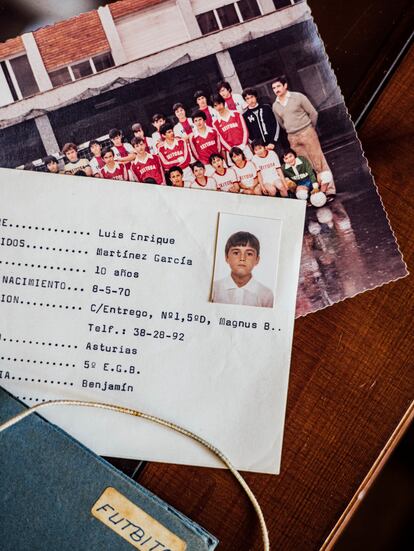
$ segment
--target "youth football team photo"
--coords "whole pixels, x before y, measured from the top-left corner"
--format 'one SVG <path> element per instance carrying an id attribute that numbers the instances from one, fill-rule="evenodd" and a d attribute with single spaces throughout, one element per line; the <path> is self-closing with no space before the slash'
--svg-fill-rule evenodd
<path id="1" fill-rule="evenodd" d="M 296 198 L 318 207 L 334 199 L 336 191 L 332 173 L 323 154 L 316 129 L 318 114 L 311 102 L 304 94 L 289 90 L 286 78 L 277 76 L 272 83 L 275 98 L 273 106 L 261 102 L 257 90 L 252 87 L 246 88 L 241 95 L 233 92 L 231 85 L 225 81 L 219 82 L 213 95 L 201 89 L 194 92 L 194 105 L 188 107 L 180 102 L 173 103 L 170 114 L 155 113 L 150 121 L 132 121 L 129 129 L 109 128 L 106 141 L 91 139 L 87 145 L 88 155 L 80 157 L 77 144 L 69 142 L 62 147 L 62 157 L 47 156 L 42 160 L 48 172 L 161 185 L 275 197 Z M 144 127 L 152 129 L 146 135 Z"/>
<path id="2" fill-rule="evenodd" d="M 405 275 L 396 243 L 333 71 L 305 0 L 122 0 L 13 38 L 0 45 L 0 166 L 82 177 L 96 178 L 96 182 L 108 180 L 124 181 L 133 186 L 144 184 L 296 200 L 307 204 L 297 302 L 298 317 Z M 261 261 L 254 269 L 259 282 L 273 289 L 260 273 L 269 255 L 260 253 Z M 222 257 L 225 267 L 218 280 L 227 278 L 229 265 Z M 263 249 L 265 241 L 253 230 Z M 233 234 L 247 229 L 235 226 Z"/>

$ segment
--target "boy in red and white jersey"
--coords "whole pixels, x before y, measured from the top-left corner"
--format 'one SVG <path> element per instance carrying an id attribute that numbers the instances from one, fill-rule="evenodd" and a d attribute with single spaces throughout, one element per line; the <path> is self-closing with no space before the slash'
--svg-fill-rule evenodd
<path id="1" fill-rule="evenodd" d="M 189 187 L 193 189 L 217 190 L 217 184 L 214 178 L 206 175 L 205 167 L 201 161 L 195 161 L 191 166 L 194 176 L 194 181 L 191 182 Z"/>
<path id="2" fill-rule="evenodd" d="M 237 176 L 233 168 L 226 168 L 225 163 L 223 157 L 219 154 L 213 154 L 210 158 L 210 163 L 215 170 L 213 177 L 216 182 L 216 187 L 217 191 L 238 193 L 240 188 L 239 187 Z"/>
<path id="3" fill-rule="evenodd" d="M 113 150 L 109 147 L 102 150 L 102 157 L 105 163 L 100 172 L 102 178 L 114 180 L 120 180 L 127 181 L 128 179 L 127 171 L 125 165 L 115 161 L 114 154 Z"/>
<path id="4" fill-rule="evenodd" d="M 172 108 L 175 115 L 178 120 L 174 127 L 174 132 L 175 136 L 188 140 L 193 132 L 194 126 L 192 118 L 187 117 L 185 108 L 182 103 L 175 103 Z"/>
<path id="5" fill-rule="evenodd" d="M 174 134 L 173 124 L 167 123 L 160 128 L 160 133 L 163 139 L 163 140 L 158 147 L 158 153 L 164 170 L 167 170 L 174 166 L 179 166 L 183 171 L 185 181 L 186 180 L 192 180 L 192 172 L 189 166 L 191 161 L 190 151 L 186 141 L 181 138 L 176 137 Z"/>
<path id="6" fill-rule="evenodd" d="M 282 197 L 288 197 L 288 188 L 285 182 L 285 178 L 281 166 L 279 159 L 274 150 L 268 150 L 265 145 L 263 140 L 257 139 L 252 142 L 254 154 L 253 161 L 258 171 L 260 187 L 263 195 L 275 196 L 278 190 Z"/>
<path id="7" fill-rule="evenodd" d="M 209 164 L 209 160 L 212 154 L 221 152 L 221 144 L 219 136 L 216 130 L 206 125 L 206 114 L 200 110 L 193 113 L 193 120 L 195 128 L 193 134 L 190 138 L 190 144 L 193 155 L 197 159 L 205 166 L 207 175 L 212 175 L 214 171 L 213 167 Z"/>
<path id="8" fill-rule="evenodd" d="M 197 104 L 199 110 L 203 111 L 205 113 L 207 126 L 212 127 L 214 122 L 217 118 L 217 113 L 214 108 L 207 104 L 207 96 L 205 92 L 201 90 L 197 90 L 194 95 L 194 98 Z"/>
<path id="9" fill-rule="evenodd" d="M 240 147 L 245 154 L 247 159 L 251 160 L 252 154 L 248 144 L 248 132 L 246 124 L 243 117 L 237 111 L 231 111 L 226 107 L 224 99 L 221 96 L 217 95 L 213 97 L 213 104 L 218 114 L 218 118 L 214 123 L 214 127 L 217 131 L 220 137 L 221 142 L 225 150 L 229 152 L 232 147 Z"/>
<path id="10" fill-rule="evenodd" d="M 121 130 L 115 128 L 110 130 L 109 137 L 113 145 L 112 150 L 114 154 L 115 160 L 119 163 L 124 164 L 127 171 L 131 168 L 131 161 L 135 160 L 135 153 L 132 146 L 128 143 L 123 141 L 123 136 Z"/>
<path id="11" fill-rule="evenodd" d="M 157 149 L 155 145 L 154 140 L 150 137 L 145 136 L 143 128 L 141 124 L 142 123 L 134 123 L 131 128 L 132 132 L 133 132 L 134 138 L 141 138 L 144 140 L 146 147 L 146 151 L 149 153 L 153 154 L 157 154 Z M 132 144 L 132 139 L 131 141 L 131 146 Z"/>
<path id="12" fill-rule="evenodd" d="M 102 157 L 102 148 L 100 143 L 96 140 L 92 140 L 89 144 L 89 151 L 91 152 L 92 156 L 89 162 L 90 166 L 92 170 L 92 175 L 95 177 L 101 177 L 100 170 L 104 167 L 105 163 Z"/>
<path id="13" fill-rule="evenodd" d="M 261 188 L 258 179 L 258 173 L 254 164 L 246 159 L 244 152 L 238 147 L 233 147 L 230 151 L 229 155 L 233 163 L 232 169 L 233 168 L 238 178 L 240 190 L 240 193 L 251 195 L 261 195 Z"/>
<path id="14" fill-rule="evenodd" d="M 156 184 L 161 185 L 165 185 L 165 181 L 164 172 L 162 168 L 161 163 L 158 157 L 146 151 L 146 143 L 144 138 L 134 138 L 130 141 L 133 146 L 136 156 L 135 160 L 131 163 L 130 175 L 130 179 L 137 182 L 144 183 L 148 178 L 155 180 Z"/>
<path id="15" fill-rule="evenodd" d="M 242 114 L 247 108 L 247 103 L 244 99 L 242 95 L 233 93 L 230 84 L 226 81 L 222 81 L 217 84 L 217 91 L 220 96 L 224 99 L 226 103 L 226 107 L 231 111 L 236 111 Z"/>

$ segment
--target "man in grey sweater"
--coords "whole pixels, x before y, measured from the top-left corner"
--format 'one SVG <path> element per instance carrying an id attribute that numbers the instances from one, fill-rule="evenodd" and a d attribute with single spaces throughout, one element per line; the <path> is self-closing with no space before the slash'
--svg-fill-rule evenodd
<path id="1" fill-rule="evenodd" d="M 272 83 L 272 88 L 276 96 L 276 99 L 273 105 L 273 111 L 278 122 L 287 132 L 289 142 L 292 148 L 297 154 L 306 158 L 310 161 L 317 174 L 318 180 L 320 184 L 327 185 L 326 194 L 334 196 L 336 192 L 332 174 L 321 148 L 318 136 L 315 129 L 317 123 L 318 113 L 307 97 L 303 94 L 289 91 L 286 79 L 284 77 L 280 77 Z"/>

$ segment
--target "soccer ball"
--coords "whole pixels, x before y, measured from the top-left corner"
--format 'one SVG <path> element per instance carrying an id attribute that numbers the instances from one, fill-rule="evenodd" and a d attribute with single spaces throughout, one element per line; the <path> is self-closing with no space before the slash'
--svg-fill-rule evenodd
<path id="1" fill-rule="evenodd" d="M 310 200 L 311 204 L 316 207 L 321 207 L 325 205 L 327 201 L 326 195 L 322 192 L 311 193 Z"/>
<path id="2" fill-rule="evenodd" d="M 319 223 L 314 221 L 310 221 L 308 226 L 308 230 L 311 235 L 315 236 L 319 235 L 321 231 L 321 227 Z"/>
<path id="3" fill-rule="evenodd" d="M 307 200 L 308 196 L 308 191 L 305 189 L 299 189 L 296 191 L 296 195 L 297 199 L 303 200 Z"/>
<path id="4" fill-rule="evenodd" d="M 325 207 L 321 208 L 316 211 L 316 215 L 317 219 L 320 224 L 326 224 L 330 227 L 334 226 L 333 225 L 333 214 L 329 207 Z"/>

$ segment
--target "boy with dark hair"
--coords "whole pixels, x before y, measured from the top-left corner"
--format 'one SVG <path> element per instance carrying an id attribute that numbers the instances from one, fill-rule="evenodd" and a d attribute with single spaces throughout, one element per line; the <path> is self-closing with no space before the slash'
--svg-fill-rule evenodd
<path id="1" fill-rule="evenodd" d="M 209 163 L 210 156 L 215 153 L 220 153 L 221 149 L 221 145 L 219 136 L 216 130 L 206 125 L 206 116 L 204 112 L 198 109 L 193 115 L 194 131 L 190 139 L 190 146 L 194 157 L 200 161 L 205 166 L 207 175 L 212 175 L 214 170 Z"/>
<path id="2" fill-rule="evenodd" d="M 175 116 L 178 121 L 174 128 L 174 134 L 178 137 L 188 140 L 190 137 L 194 129 L 193 121 L 191 118 L 187 118 L 185 107 L 182 103 L 175 103 L 172 108 Z"/>
<path id="3" fill-rule="evenodd" d="M 49 155 L 51 156 L 46 156 L 43 160 L 43 162 L 46 167 L 46 171 L 49 173 L 58 174 L 60 173 L 58 161 L 57 161 L 56 157 Z"/>
<path id="4" fill-rule="evenodd" d="M 231 148 L 236 146 L 241 148 L 244 152 L 247 159 L 251 159 L 252 157 L 251 151 L 248 145 L 248 136 L 249 138 L 247 127 L 243 117 L 236 111 L 230 111 L 226 106 L 225 101 L 221 96 L 217 95 L 212 98 L 214 108 L 215 108 L 218 114 L 218 118 L 214 123 L 214 127 L 217 131 L 220 137 L 220 140 L 225 150 L 229 152 Z"/>
<path id="5" fill-rule="evenodd" d="M 210 159 L 210 163 L 214 169 L 213 177 L 216 182 L 216 187 L 217 191 L 227 192 L 238 193 L 240 188 L 239 189 L 238 179 L 236 174 L 233 168 L 226 168 L 224 159 L 220 154 L 216 153 L 211 155 Z"/>
<path id="6" fill-rule="evenodd" d="M 121 164 L 115 160 L 113 149 L 107 146 L 102 152 L 102 157 L 105 163 L 100 172 L 102 178 L 114 180 L 121 180 L 125 181 L 128 180 L 128 176 L 125 164 Z"/>
<path id="7" fill-rule="evenodd" d="M 259 183 L 257 170 L 254 164 L 246 159 L 244 152 L 238 147 L 234 147 L 229 151 L 229 156 L 233 164 L 232 168 L 233 168 L 237 176 L 241 193 L 249 195 L 262 195 L 261 188 Z"/>
<path id="8" fill-rule="evenodd" d="M 138 122 L 132 125 L 131 129 L 135 138 L 140 138 L 144 139 L 146 146 L 146 150 L 148 153 L 155 154 L 157 153 L 157 148 L 156 150 L 155 144 L 152 138 L 150 137 L 145 136 L 144 130 L 142 124 Z M 131 144 L 132 146 L 132 142 L 131 140 Z"/>
<path id="9" fill-rule="evenodd" d="M 194 189 L 217 190 L 217 186 L 216 182 L 213 178 L 206 175 L 206 171 L 205 167 L 202 162 L 196 161 L 190 165 L 194 175 L 194 180 L 190 184 L 190 188 Z"/>
<path id="10" fill-rule="evenodd" d="M 276 117 L 281 126 L 286 130 L 290 146 L 294 150 L 301 156 L 309 160 L 317 174 L 318 180 L 321 184 L 326 184 L 327 190 L 327 195 L 335 196 L 336 190 L 331 171 L 321 148 L 316 128 L 318 117 L 318 112 L 306 96 L 302 93 L 289 91 L 287 82 L 284 77 L 278 77 L 272 84 L 272 88 L 276 96 L 276 99 L 273 105 L 273 110 Z"/>
<path id="11" fill-rule="evenodd" d="M 266 149 L 263 140 L 253 140 L 252 144 L 254 153 L 253 161 L 258 171 L 258 177 L 261 189 L 263 195 L 275 196 L 278 190 L 282 197 L 288 197 L 288 188 L 285 182 L 284 176 L 278 156 L 274 151 Z"/>
<path id="12" fill-rule="evenodd" d="M 308 159 L 302 156 L 298 156 L 292 148 L 284 152 L 282 169 L 285 176 L 295 189 L 297 198 L 302 199 L 307 199 L 309 196 L 315 185 L 318 186 L 317 178 L 311 164 Z M 326 184 L 321 186 L 321 191 L 326 192 Z"/>
<path id="13" fill-rule="evenodd" d="M 288 147 L 287 139 L 284 131 L 282 131 L 277 121 L 270 105 L 264 104 L 258 101 L 258 93 L 256 89 L 252 88 L 246 88 L 243 92 L 243 98 L 246 100 L 247 108 L 243 114 L 249 133 L 249 137 L 251 141 L 258 139 L 263 140 L 267 149 L 274 149 L 276 144 L 284 148 Z"/>
<path id="14" fill-rule="evenodd" d="M 189 167 L 191 160 L 190 151 L 186 141 L 174 135 L 174 129 L 172 124 L 166 122 L 160 129 L 160 133 L 163 139 L 162 143 L 158 146 L 158 153 L 164 170 L 168 170 L 173 166 L 178 166 L 183 170 L 185 180 L 192 180 L 192 173 Z"/>
<path id="15" fill-rule="evenodd" d="M 105 163 L 102 157 L 102 148 L 100 142 L 97 140 L 93 140 L 89 142 L 89 150 L 93 157 L 90 160 L 90 164 L 92 171 L 93 177 L 101 177 L 100 170 L 104 167 Z"/>
<path id="16" fill-rule="evenodd" d="M 84 171 L 87 176 L 92 176 L 92 170 L 88 160 L 84 158 L 79 158 L 76 144 L 72 143 L 67 143 L 62 147 L 62 152 L 66 157 L 68 161 L 64 167 L 64 174 L 76 175 L 76 173 L 80 171 Z"/>
<path id="17" fill-rule="evenodd" d="M 242 95 L 233 93 L 231 85 L 226 81 L 220 81 L 217 85 L 216 89 L 218 94 L 224 99 L 226 103 L 226 107 L 231 111 L 237 111 L 242 114 L 247 107 L 247 103 Z"/>
<path id="18" fill-rule="evenodd" d="M 206 120 L 207 126 L 212 127 L 214 122 L 217 117 L 217 113 L 207 102 L 207 97 L 206 93 L 202 90 L 197 90 L 194 95 L 194 99 L 197 103 L 198 109 L 204 112 L 206 116 Z"/>
<path id="19" fill-rule="evenodd" d="M 173 166 L 168 170 L 166 174 L 168 180 L 173 187 L 180 187 L 178 188 L 190 187 L 190 182 L 185 180 L 184 179 L 183 170 L 178 166 Z"/>
<path id="20" fill-rule="evenodd" d="M 155 129 L 151 136 L 156 148 L 159 144 L 162 140 L 162 138 L 160 132 L 160 127 L 167 123 L 167 119 L 165 115 L 160 113 L 157 113 L 152 116 L 152 124 Z"/>
<path id="21" fill-rule="evenodd" d="M 109 131 L 109 137 L 113 145 L 112 150 L 114 154 L 115 159 L 118 163 L 125 164 L 127 174 L 131 167 L 131 163 L 135 158 L 135 153 L 130 143 L 123 141 L 123 135 L 121 130 L 114 128 Z"/>
<path id="22" fill-rule="evenodd" d="M 139 182 L 145 182 L 146 179 L 153 179 L 157 185 L 165 185 L 165 179 L 163 170 L 158 156 L 153 155 L 146 150 L 146 143 L 144 138 L 134 138 L 130 141 L 136 154 L 135 160 L 131 163 L 130 176 L 131 180 Z"/>
<path id="23" fill-rule="evenodd" d="M 212 302 L 217 303 L 232 304 L 272 308 L 274 301 L 273 294 L 271 290 L 253 278 L 252 271 L 256 267 L 260 260 L 260 243 L 256 236 L 246 231 L 239 231 L 230 236 L 225 245 L 225 259 L 230 268 L 230 275 L 223 279 L 214 281 L 212 296 Z"/>

